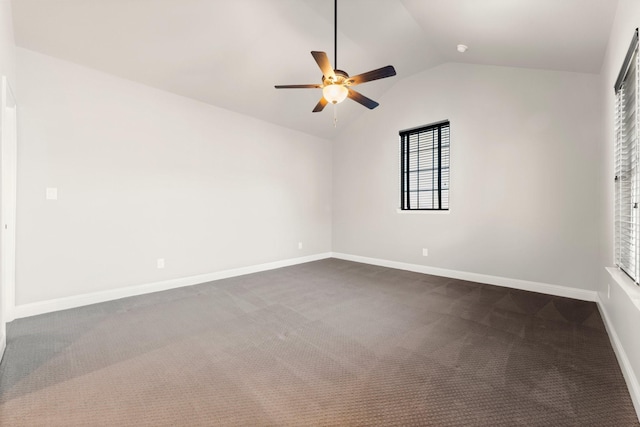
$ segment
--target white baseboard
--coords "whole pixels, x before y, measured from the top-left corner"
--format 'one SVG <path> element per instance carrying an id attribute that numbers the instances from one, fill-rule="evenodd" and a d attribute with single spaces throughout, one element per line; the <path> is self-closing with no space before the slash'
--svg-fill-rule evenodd
<path id="1" fill-rule="evenodd" d="M 387 260 L 359 256 L 341 253 L 332 253 L 332 257 L 340 259 L 392 268 L 439 276 L 500 286 L 558 296 L 593 302 L 597 302 L 597 292 L 544 283 L 488 275 L 433 267 Z"/>
<path id="2" fill-rule="evenodd" d="M 68 297 L 20 305 L 16 306 L 9 310 L 7 321 L 57 311 L 134 296 L 182 287 L 284 267 L 333 257 L 340 259 L 369 264 L 471 281 L 519 289 L 589 301 L 597 301 L 597 293 L 595 292 L 542 283 L 439 268 L 346 254 L 329 252 L 319 254 L 228 270 L 163 281 Z"/>
<path id="3" fill-rule="evenodd" d="M 98 292 L 15 306 L 10 313 L 11 317 L 8 321 L 16 319 L 104 302 L 145 294 L 204 283 L 217 280 L 265 271 L 329 258 L 331 257 L 331 253 L 323 253 L 314 255 L 289 259 L 228 270 L 164 281 L 133 286 Z"/>
<path id="4" fill-rule="evenodd" d="M 613 348 L 628 388 L 639 422 L 640 420 L 640 384 L 632 366 L 627 356 L 621 341 L 620 340 L 612 323 L 604 304 L 601 302 L 599 296 L 598 298 L 597 304 L 602 317 Z"/>
<path id="5" fill-rule="evenodd" d="M 333 257 L 340 259 L 392 268 L 489 284 L 594 302 L 598 300 L 596 292 L 537 282 L 439 268 L 347 254 L 327 252 L 319 254 L 228 270 L 169 280 L 68 297 L 14 306 L 7 321 L 62 310 L 139 295 L 187 286 L 279 268 Z"/>

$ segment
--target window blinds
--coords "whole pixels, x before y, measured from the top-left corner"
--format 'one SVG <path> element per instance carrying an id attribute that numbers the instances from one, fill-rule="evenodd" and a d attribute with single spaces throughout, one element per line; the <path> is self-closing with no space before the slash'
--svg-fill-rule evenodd
<path id="1" fill-rule="evenodd" d="M 450 123 L 446 121 L 419 128 L 401 131 L 400 136 L 401 148 L 400 152 L 401 184 L 401 210 L 449 210 L 450 146 Z"/>
<path id="2" fill-rule="evenodd" d="M 632 42 L 615 85 L 616 101 L 615 136 L 615 259 L 617 266 L 630 276 L 638 284 L 640 280 L 640 243 L 639 239 L 640 225 L 639 205 L 640 199 L 640 155 L 638 143 L 639 125 L 639 88 L 640 67 L 638 51 L 638 30 L 636 29 Z"/>

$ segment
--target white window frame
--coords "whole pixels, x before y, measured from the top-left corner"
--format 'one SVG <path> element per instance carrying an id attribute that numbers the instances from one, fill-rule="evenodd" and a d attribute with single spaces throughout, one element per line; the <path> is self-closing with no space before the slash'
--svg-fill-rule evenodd
<path id="1" fill-rule="evenodd" d="M 615 264 L 637 284 L 640 284 L 640 130 L 640 59 L 638 29 L 636 29 L 633 39 L 614 87 L 616 99 L 615 128 Z"/>

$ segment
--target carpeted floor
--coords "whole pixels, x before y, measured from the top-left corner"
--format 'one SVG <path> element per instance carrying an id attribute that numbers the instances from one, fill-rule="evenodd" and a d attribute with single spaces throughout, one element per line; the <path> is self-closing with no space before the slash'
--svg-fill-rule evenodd
<path id="1" fill-rule="evenodd" d="M 628 426 L 639 425 L 629 395 L 596 305 L 569 299 L 343 261 L 332 259 L 14 321 L 8 327 L 8 347 L 0 369 L 0 426 L 70 426 L 327 425 L 528 426 Z"/>

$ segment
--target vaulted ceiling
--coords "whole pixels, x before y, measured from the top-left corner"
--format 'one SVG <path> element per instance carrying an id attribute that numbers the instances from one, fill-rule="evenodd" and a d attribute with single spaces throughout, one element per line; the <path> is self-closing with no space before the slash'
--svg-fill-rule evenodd
<path id="1" fill-rule="evenodd" d="M 274 84 L 319 83 L 322 76 L 309 51 L 325 50 L 333 63 L 333 0 L 12 0 L 16 45 L 204 102 L 322 137 L 331 138 L 347 123 L 369 110 L 349 100 L 339 105 L 340 124 L 334 129 L 332 108 L 328 107 L 321 113 L 310 113 L 322 94 L 319 89 L 275 90 Z M 599 73 L 618 0 L 338 0 L 338 67 L 352 75 L 391 64 L 397 69 L 397 76 L 360 85 L 358 91 L 377 100 L 397 81 L 445 62 L 460 62 L 592 73 Z M 455 50 L 458 43 L 468 44 L 469 49 L 464 55 Z"/>

